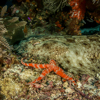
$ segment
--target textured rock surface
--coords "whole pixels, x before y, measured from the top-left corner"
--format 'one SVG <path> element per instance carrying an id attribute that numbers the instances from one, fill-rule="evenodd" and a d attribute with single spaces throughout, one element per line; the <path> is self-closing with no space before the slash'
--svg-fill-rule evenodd
<path id="1" fill-rule="evenodd" d="M 66 71 L 71 72 L 73 72 L 75 74 L 87 74 L 91 76 L 95 76 L 100 70 L 100 36 L 96 35 L 88 36 L 60 36 L 48 35 L 50 36 L 37 37 L 33 37 L 28 40 L 29 41 L 24 41 L 20 43 L 20 48 L 18 50 L 19 53 L 22 53 L 23 50 L 27 51 L 23 53 L 24 57 L 27 52 L 28 55 L 35 56 L 33 57 L 38 56 L 42 59 L 43 58 L 47 58 L 56 60 L 57 64 Z"/>

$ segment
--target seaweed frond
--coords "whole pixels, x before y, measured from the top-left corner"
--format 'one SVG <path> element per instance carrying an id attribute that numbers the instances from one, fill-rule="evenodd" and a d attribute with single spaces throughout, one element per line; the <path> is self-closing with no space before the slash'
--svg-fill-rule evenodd
<path id="1" fill-rule="evenodd" d="M 3 36 L 0 36 L 0 44 L 7 48 L 7 49 L 11 50 L 11 48 L 6 40 Z"/>

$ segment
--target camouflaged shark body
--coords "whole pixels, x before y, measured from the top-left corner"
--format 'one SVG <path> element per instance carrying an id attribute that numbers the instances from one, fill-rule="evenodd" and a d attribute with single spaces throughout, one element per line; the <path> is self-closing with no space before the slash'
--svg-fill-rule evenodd
<path id="1" fill-rule="evenodd" d="M 47 58 L 55 60 L 58 64 L 61 67 L 66 71 L 71 72 L 75 74 L 87 74 L 91 76 L 93 76 L 97 74 L 100 70 L 100 37 L 99 35 L 85 36 L 67 36 L 69 35 L 63 36 L 57 36 L 51 35 L 49 36 L 44 36 L 40 38 L 36 38 L 36 37 L 31 38 L 28 42 L 22 43 L 24 44 L 20 47 L 24 47 L 24 50 L 28 53 L 26 54 L 34 56 L 38 56 L 42 59 L 43 58 Z"/>

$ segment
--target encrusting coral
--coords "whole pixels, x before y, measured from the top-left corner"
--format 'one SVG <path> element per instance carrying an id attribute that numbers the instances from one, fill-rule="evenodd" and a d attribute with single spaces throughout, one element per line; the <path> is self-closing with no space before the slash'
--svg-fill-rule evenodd
<path id="1" fill-rule="evenodd" d="M 71 16 L 69 17 L 74 18 L 78 18 L 80 20 L 84 19 L 85 13 L 86 9 L 85 11 L 86 7 L 85 9 L 86 5 L 86 0 L 71 0 L 70 2 L 70 6 L 72 6 L 72 11 L 70 12 L 71 14 Z"/>
<path id="2" fill-rule="evenodd" d="M 99 15 L 100 9 L 100 0 L 70 0 L 69 3 L 72 8 L 72 9 L 69 14 L 70 14 L 70 18 L 72 18 L 72 20 L 69 25 L 72 24 L 73 24 L 72 27 L 76 26 L 76 29 L 73 30 L 73 28 L 72 30 L 69 26 L 69 31 L 71 35 L 79 35 L 81 33 L 80 30 L 79 30 L 82 25 L 79 25 L 79 23 L 83 20 L 88 18 L 89 15 L 91 17 L 89 18 L 95 21 L 95 22 L 100 24 L 100 13 Z M 77 23 L 73 23 L 76 21 L 73 22 L 74 19 L 78 20 L 78 25 Z M 77 30 L 76 31 L 75 33 L 74 30 Z M 89 35 L 89 32 L 88 33 Z"/>

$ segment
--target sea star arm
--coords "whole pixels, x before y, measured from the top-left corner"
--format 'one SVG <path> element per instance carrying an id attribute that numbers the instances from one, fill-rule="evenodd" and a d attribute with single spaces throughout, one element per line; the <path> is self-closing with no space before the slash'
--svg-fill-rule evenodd
<path id="1" fill-rule="evenodd" d="M 51 59 L 50 64 L 52 68 L 55 73 L 63 78 L 68 79 L 66 80 L 71 80 L 74 84 L 75 86 L 76 84 L 74 80 L 72 80 L 74 79 L 68 76 L 64 73 L 64 69 L 63 71 L 60 67 L 56 66 L 56 63 L 53 59 L 52 61 Z"/>
<path id="2" fill-rule="evenodd" d="M 38 78 L 33 81 L 34 82 L 30 82 L 27 84 L 32 84 L 39 81 L 40 80 L 45 76 L 47 76 L 45 75 L 49 73 L 53 70 L 52 67 L 48 67 L 50 68 L 45 69 Z"/>
<path id="3" fill-rule="evenodd" d="M 26 66 L 29 66 L 37 68 L 48 68 L 49 66 L 49 64 L 39 64 L 29 63 L 25 63 L 24 64 L 23 59 L 22 57 L 21 62 L 22 64 Z"/>
<path id="4" fill-rule="evenodd" d="M 55 66 L 53 70 L 54 70 L 55 73 L 63 78 L 68 79 L 66 80 L 71 80 L 74 84 L 75 86 L 76 84 L 74 80 L 72 80 L 74 79 L 66 75 L 62 69 L 60 67 L 56 66 Z"/>

